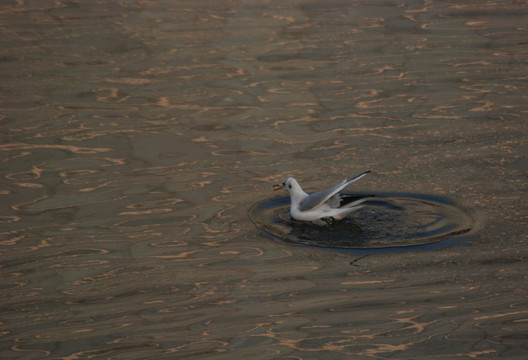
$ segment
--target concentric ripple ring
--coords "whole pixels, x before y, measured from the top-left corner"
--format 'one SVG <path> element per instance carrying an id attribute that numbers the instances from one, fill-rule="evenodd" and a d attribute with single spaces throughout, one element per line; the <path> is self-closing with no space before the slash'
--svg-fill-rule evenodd
<path id="1" fill-rule="evenodd" d="M 422 248 L 432 244 L 449 244 L 461 240 L 467 240 L 474 227 L 470 211 L 456 204 L 446 197 L 431 195 L 400 193 L 375 193 L 373 199 L 365 202 L 365 206 L 340 221 L 315 223 L 295 221 L 289 215 L 290 197 L 275 198 L 254 204 L 249 211 L 249 216 L 256 226 L 270 236 L 292 243 L 303 245 L 345 250 L 350 249 L 385 249 Z M 373 194 L 344 194 L 345 197 L 361 197 Z"/>

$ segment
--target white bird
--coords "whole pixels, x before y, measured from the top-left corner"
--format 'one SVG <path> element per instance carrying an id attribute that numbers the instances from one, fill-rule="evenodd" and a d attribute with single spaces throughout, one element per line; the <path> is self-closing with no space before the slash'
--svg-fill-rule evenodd
<path id="1" fill-rule="evenodd" d="M 302 221 L 315 221 L 320 219 L 331 218 L 338 220 L 342 219 L 352 212 L 364 206 L 359 204 L 371 198 L 369 197 L 363 197 L 354 201 L 342 204 L 342 198 L 339 192 L 352 183 L 360 179 L 371 171 L 367 171 L 349 180 L 346 179 L 340 183 L 330 188 L 310 194 L 303 191 L 296 179 L 290 177 L 285 179 L 279 184 L 274 185 L 275 190 L 284 189 L 289 192 L 291 201 L 290 214 L 294 219 Z"/>

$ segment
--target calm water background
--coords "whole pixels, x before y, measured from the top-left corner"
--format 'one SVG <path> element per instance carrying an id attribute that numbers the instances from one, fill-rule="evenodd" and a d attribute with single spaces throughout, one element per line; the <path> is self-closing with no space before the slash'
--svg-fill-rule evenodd
<path id="1" fill-rule="evenodd" d="M 308 1 L 179 1 L 25 1 L 3 0 L 0 6 L 0 116 L 1 126 L 0 251 L 0 359 L 388 359 L 524 359 L 528 350 L 527 224 L 528 8 L 526 1 Z M 357 255 L 292 245 L 264 236 L 247 218 L 250 205 L 277 195 L 270 186 L 286 176 L 296 176 L 309 191 L 369 169 L 374 172 L 354 187 L 362 191 L 410 192 L 446 196 L 473 212 L 473 239 L 459 246 L 427 251 L 373 254 L 350 265 Z"/>

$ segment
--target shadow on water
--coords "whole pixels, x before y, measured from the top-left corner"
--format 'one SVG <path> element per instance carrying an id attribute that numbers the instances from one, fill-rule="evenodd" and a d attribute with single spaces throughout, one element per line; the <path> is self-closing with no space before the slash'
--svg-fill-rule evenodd
<path id="1" fill-rule="evenodd" d="M 450 199 L 440 196 L 405 193 L 380 193 L 374 195 L 373 199 L 365 202 L 365 206 L 341 221 L 325 222 L 303 222 L 292 219 L 289 213 L 290 198 L 284 197 L 262 201 L 252 206 L 249 212 L 249 216 L 256 226 L 272 237 L 294 244 L 332 249 L 349 252 L 371 253 L 422 250 L 430 250 L 438 248 L 459 245 L 470 240 L 474 223 L 469 211 L 453 203 Z M 371 196 L 371 194 L 344 194 L 345 199 Z"/>

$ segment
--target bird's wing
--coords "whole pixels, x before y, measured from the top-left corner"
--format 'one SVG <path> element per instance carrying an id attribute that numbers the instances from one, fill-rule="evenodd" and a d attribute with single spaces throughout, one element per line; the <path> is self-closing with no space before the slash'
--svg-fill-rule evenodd
<path id="1" fill-rule="evenodd" d="M 367 171 L 349 180 L 345 180 L 335 186 L 309 195 L 302 200 L 299 205 L 299 211 L 307 211 L 327 201 L 331 197 L 336 194 L 350 184 L 358 180 L 371 171 Z"/>
<path id="2" fill-rule="evenodd" d="M 307 196 L 300 202 L 299 207 L 300 211 L 307 211 L 325 202 L 331 197 L 336 194 L 346 186 L 347 180 L 345 180 L 333 187 L 313 193 Z"/>

